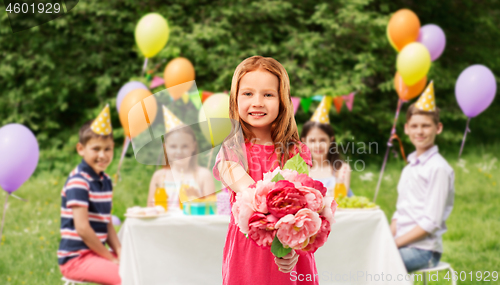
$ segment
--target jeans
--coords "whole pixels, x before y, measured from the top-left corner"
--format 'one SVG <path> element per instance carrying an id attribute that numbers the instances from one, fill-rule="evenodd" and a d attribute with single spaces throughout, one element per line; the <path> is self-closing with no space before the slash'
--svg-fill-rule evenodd
<path id="1" fill-rule="evenodd" d="M 399 249 L 400 253 L 406 268 L 408 272 L 412 272 L 420 269 L 427 268 L 436 267 L 441 257 L 441 252 L 435 252 L 416 248 L 408 247 L 403 247 Z"/>

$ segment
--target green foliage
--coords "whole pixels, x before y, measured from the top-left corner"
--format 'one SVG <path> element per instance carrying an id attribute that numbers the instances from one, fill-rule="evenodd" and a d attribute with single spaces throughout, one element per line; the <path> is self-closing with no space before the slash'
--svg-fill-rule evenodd
<path id="1" fill-rule="evenodd" d="M 300 174 L 304 174 L 308 175 L 309 173 L 309 171 L 307 165 L 302 157 L 298 154 L 297 154 L 287 161 L 284 166 L 283 169 L 289 169 L 297 171 Z"/>
<path id="2" fill-rule="evenodd" d="M 438 138 L 438 144 L 458 149 L 466 121 L 454 98 L 454 86 L 460 72 L 468 66 L 477 63 L 486 64 L 495 74 L 500 75 L 500 51 L 498 47 L 500 35 L 500 0 L 466 1 L 405 1 L 360 0 L 306 1 L 180 0 L 169 1 L 149 0 L 141 1 L 123 0 L 97 1 L 82 1 L 65 16 L 29 30 L 13 34 L 4 8 L 0 15 L 0 49 L 2 57 L 0 64 L 0 126 L 14 122 L 24 124 L 34 131 L 43 149 L 49 149 L 52 154 L 43 158 L 60 159 L 71 159 L 55 153 L 72 148 L 73 137 L 84 122 L 94 118 L 106 102 L 112 106 L 112 122 L 117 143 L 121 143 L 123 135 L 115 108 L 115 97 L 120 87 L 131 79 L 140 76 L 143 60 L 134 42 L 134 28 L 140 17 L 149 12 L 160 12 L 168 21 L 171 31 L 169 41 L 164 49 L 149 62 L 149 69 L 157 68 L 154 75 L 161 75 L 166 62 L 178 56 L 184 56 L 192 61 L 196 69 L 196 81 L 199 89 L 214 91 L 229 90 L 234 69 L 243 59 L 256 54 L 275 58 L 283 64 L 290 76 L 292 96 L 308 97 L 316 94 L 341 95 L 356 91 L 354 110 L 350 112 L 343 108 L 341 114 L 331 111 L 331 120 L 339 142 L 376 142 L 383 147 L 389 135 L 397 100 L 392 81 L 395 71 L 396 54 L 390 46 L 384 33 L 391 13 L 401 8 L 409 8 L 416 12 L 422 24 L 433 23 L 442 27 L 447 37 L 447 45 L 444 53 L 432 66 L 428 79 L 434 79 L 437 101 L 446 131 Z M 496 129 L 496 116 L 500 111 L 500 100 L 495 100 L 490 108 L 472 121 L 468 144 L 499 141 L 500 134 Z M 300 109 L 295 117 L 299 125 L 309 119 L 317 103 L 313 103 L 307 114 Z M 398 122 L 398 131 L 407 149 L 412 147 L 402 131 L 406 103 Z M 371 154 L 373 158 L 379 159 L 381 155 Z M 43 167 L 55 168 L 49 163 Z"/>
<path id="3" fill-rule="evenodd" d="M 285 179 L 281 174 L 282 173 L 279 173 L 275 175 L 271 181 L 272 182 L 277 182 L 282 180 L 286 180 Z"/>
<path id="4" fill-rule="evenodd" d="M 271 251 L 275 257 L 281 258 L 285 256 L 289 253 L 290 253 L 292 249 L 288 247 L 285 248 L 277 236 L 275 236 L 272 243 L 271 247 Z"/>

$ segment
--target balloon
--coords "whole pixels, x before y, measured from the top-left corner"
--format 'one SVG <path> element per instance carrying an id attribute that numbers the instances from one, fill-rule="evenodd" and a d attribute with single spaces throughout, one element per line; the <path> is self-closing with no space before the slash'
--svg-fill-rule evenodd
<path id="1" fill-rule="evenodd" d="M 463 71 L 458 78 L 455 87 L 455 93 L 458 103 L 464 114 L 470 118 L 475 117 L 489 107 L 495 96 L 497 88 L 495 77 L 491 70 L 482 65 L 472 65 Z"/>
<path id="2" fill-rule="evenodd" d="M 18 189 L 33 173 L 38 163 L 39 157 L 39 148 L 37 140 L 33 133 L 25 126 L 18 124 L 9 124 L 0 128 L 0 187 L 10 194 Z"/>
<path id="3" fill-rule="evenodd" d="M 167 42 L 169 37 L 169 29 L 167 21 L 158 13 L 149 13 L 141 18 L 136 26 L 135 31 L 135 39 L 137 44 L 143 55 L 147 58 L 155 56 L 158 52 L 162 50 Z"/>
<path id="4" fill-rule="evenodd" d="M 187 59 L 182 57 L 178 57 L 170 61 L 167 65 L 164 71 L 165 86 L 170 89 L 169 92 L 173 99 L 176 100 L 182 97 L 190 88 L 192 84 L 185 84 L 175 88 L 171 87 L 184 83 L 192 81 L 195 79 L 195 71 L 193 66 L 191 62 Z"/>
<path id="5" fill-rule="evenodd" d="M 122 86 L 119 91 L 117 96 L 116 103 L 116 107 L 118 112 L 119 112 L 121 103 L 127 94 L 131 91 L 137 89 L 148 89 L 146 85 L 145 86 L 142 82 L 136 81 L 131 81 Z"/>
<path id="6" fill-rule="evenodd" d="M 410 10 L 406 9 L 402 9 L 394 13 L 391 18 L 388 25 L 388 31 L 389 37 L 394 43 L 398 51 L 400 51 L 408 44 L 416 41 L 419 35 L 420 26 L 420 22 L 418 17 L 415 13 Z"/>
<path id="7" fill-rule="evenodd" d="M 420 94 L 424 89 L 426 87 L 427 77 L 428 76 L 424 76 L 419 82 L 412 86 L 407 86 L 404 82 L 401 76 L 398 72 L 396 72 L 394 80 L 394 85 L 399 97 L 403 102 L 408 101 L 414 98 Z"/>
<path id="8" fill-rule="evenodd" d="M 434 61 L 441 55 L 444 50 L 446 43 L 446 39 L 445 35 L 443 31 L 439 26 L 433 24 L 429 24 L 421 27 L 419 36 L 417 41 L 426 46 L 431 56 L 431 60 Z"/>
<path id="9" fill-rule="evenodd" d="M 119 226 L 121 225 L 121 221 L 117 216 L 113 215 L 112 216 L 112 224 L 115 226 Z"/>
<path id="10" fill-rule="evenodd" d="M 229 96 L 224 93 L 216 93 L 207 98 L 203 104 L 203 108 L 200 109 L 199 118 L 200 123 L 208 120 L 206 119 L 222 118 L 226 118 L 226 120 L 217 120 L 209 121 L 210 127 L 205 124 L 200 124 L 201 129 L 203 134 L 207 140 L 213 143 L 213 146 L 221 144 L 224 139 L 230 134 L 231 128 L 231 122 L 229 119 Z M 211 134 L 212 133 L 213 141 L 212 141 Z M 211 133 L 209 127 L 211 129 Z"/>
<path id="11" fill-rule="evenodd" d="M 418 82 L 425 76 L 426 76 L 430 68 L 431 62 L 431 58 L 429 53 L 426 47 L 420 43 L 415 42 L 405 46 L 397 56 L 397 70 L 403 79 L 404 83 L 409 86 L 413 86 Z"/>
<path id="12" fill-rule="evenodd" d="M 135 89 L 128 94 L 123 100 L 119 112 L 119 117 L 126 135 L 130 138 L 132 138 L 148 128 L 145 115 L 142 108 L 137 108 L 131 109 L 138 103 L 144 101 L 149 121 L 153 122 L 156 116 L 157 110 L 157 105 L 156 100 L 149 90 L 141 89 Z"/>
<path id="13" fill-rule="evenodd" d="M 399 52 L 399 51 L 391 38 L 389 34 L 389 30 L 387 26 L 386 33 L 386 35 L 391 46 L 398 52 Z"/>

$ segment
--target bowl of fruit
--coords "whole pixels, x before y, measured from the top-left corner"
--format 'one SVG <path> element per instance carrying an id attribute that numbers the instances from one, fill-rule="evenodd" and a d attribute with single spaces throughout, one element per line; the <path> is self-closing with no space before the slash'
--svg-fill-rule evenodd
<path id="1" fill-rule="evenodd" d="M 372 202 L 366 197 L 362 196 L 356 196 L 346 197 L 340 194 L 336 201 L 338 205 L 337 209 L 342 211 L 347 210 L 376 210 L 380 208 L 379 206 Z"/>

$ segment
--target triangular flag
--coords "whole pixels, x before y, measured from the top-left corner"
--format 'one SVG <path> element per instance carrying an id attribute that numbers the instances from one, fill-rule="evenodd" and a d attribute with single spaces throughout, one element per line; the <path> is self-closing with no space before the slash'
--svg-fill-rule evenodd
<path id="1" fill-rule="evenodd" d="M 330 123 L 329 116 L 329 111 L 331 107 L 332 101 L 332 97 L 330 96 L 323 96 L 323 98 L 319 106 L 318 106 L 310 120 L 324 124 L 328 124 Z"/>
<path id="2" fill-rule="evenodd" d="M 311 104 L 312 100 L 312 98 L 310 97 L 306 98 L 302 98 L 300 102 L 300 104 L 305 114 L 307 114 L 309 112 L 309 108 Z"/>
<path id="3" fill-rule="evenodd" d="M 313 101 L 322 101 L 324 96 L 322 95 L 315 95 L 311 97 Z"/>
<path id="4" fill-rule="evenodd" d="M 189 102 L 189 95 L 188 93 L 184 93 L 181 98 L 182 98 L 182 99 L 184 103 L 184 104 L 188 104 L 186 103 Z"/>
<path id="5" fill-rule="evenodd" d="M 166 133 L 177 127 L 184 125 L 180 119 L 171 112 L 168 108 L 163 105 L 163 112 L 165 128 Z"/>
<path id="6" fill-rule="evenodd" d="M 342 96 L 347 107 L 349 111 L 352 111 L 353 105 L 353 103 L 355 92 L 352 92 L 348 95 Z"/>
<path id="7" fill-rule="evenodd" d="M 194 106 L 199 110 L 201 106 L 202 102 L 201 101 L 200 93 L 193 93 L 195 94 L 190 94 L 190 96 L 189 97 Z"/>
<path id="8" fill-rule="evenodd" d="M 333 100 L 333 102 L 337 111 L 337 113 L 340 113 L 344 99 L 340 96 L 339 97 L 335 97 Z"/>
<path id="9" fill-rule="evenodd" d="M 292 104 L 294 109 L 294 115 L 295 115 L 297 111 L 300 104 L 300 102 L 301 98 L 299 97 L 291 97 Z"/>
<path id="10" fill-rule="evenodd" d="M 206 91 L 204 91 L 202 92 L 201 101 L 203 102 L 212 95 L 214 94 L 214 93 Z"/>
<path id="11" fill-rule="evenodd" d="M 436 110 L 435 98 L 434 91 L 433 81 L 431 81 L 420 97 L 416 103 L 416 108 L 417 108 L 424 111 L 433 112 Z"/>
<path id="12" fill-rule="evenodd" d="M 90 127 L 93 132 L 100 135 L 107 135 L 111 134 L 112 130 L 112 128 L 110 120 L 110 114 L 109 105 L 108 103 L 93 122 Z"/>
<path id="13" fill-rule="evenodd" d="M 155 75 L 151 82 L 150 87 L 150 89 L 153 89 L 164 84 L 164 79 L 160 77 L 156 76 Z"/>

